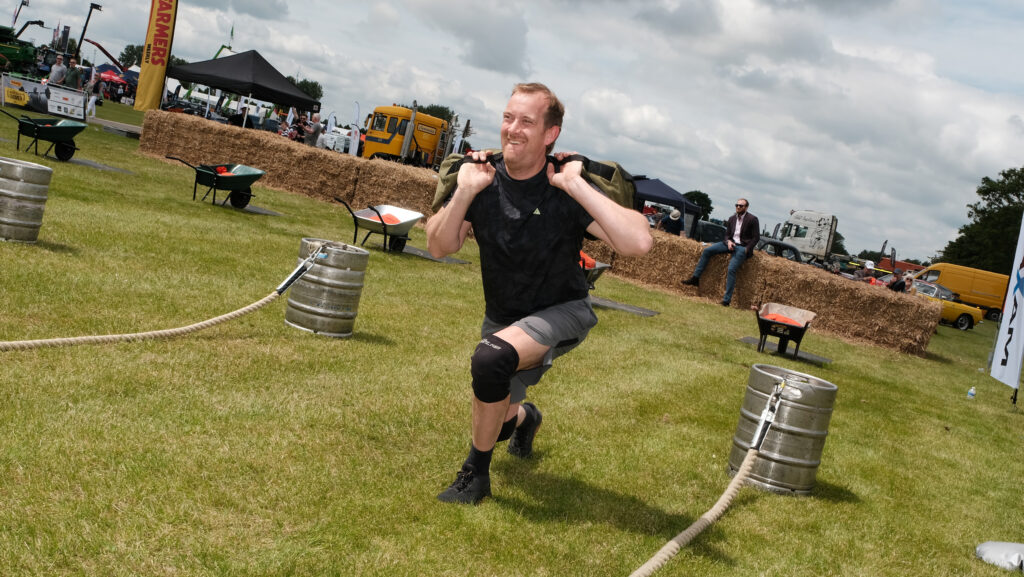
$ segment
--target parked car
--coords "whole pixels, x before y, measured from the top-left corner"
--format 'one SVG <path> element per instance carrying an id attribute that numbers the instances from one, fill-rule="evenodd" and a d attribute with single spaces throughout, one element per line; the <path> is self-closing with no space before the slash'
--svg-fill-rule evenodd
<path id="1" fill-rule="evenodd" d="M 708 221 L 701 220 L 695 223 L 693 239 L 704 243 L 714 243 L 724 241 L 727 229 L 726 226 Z"/>
<path id="2" fill-rule="evenodd" d="M 771 255 L 780 257 L 800 263 L 803 263 L 803 256 L 797 248 L 790 244 L 768 237 L 762 236 L 756 245 L 755 250 L 759 250 Z"/>
<path id="3" fill-rule="evenodd" d="M 969 330 L 984 318 L 984 311 L 978 308 L 954 301 L 954 292 L 941 285 L 919 280 L 914 280 L 914 286 L 919 294 L 940 301 L 942 305 L 941 321 L 948 323 L 960 330 Z"/>

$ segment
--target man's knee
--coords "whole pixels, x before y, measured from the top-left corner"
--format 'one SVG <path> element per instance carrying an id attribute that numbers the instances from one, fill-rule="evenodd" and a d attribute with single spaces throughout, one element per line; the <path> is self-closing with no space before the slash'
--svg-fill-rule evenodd
<path id="1" fill-rule="evenodd" d="M 510 344 L 496 335 L 491 335 L 482 339 L 476 348 L 471 360 L 472 385 L 475 397 L 485 403 L 491 403 L 498 402 L 506 398 L 510 392 L 510 380 L 515 373 L 519 363 L 519 356 L 515 348 Z"/>

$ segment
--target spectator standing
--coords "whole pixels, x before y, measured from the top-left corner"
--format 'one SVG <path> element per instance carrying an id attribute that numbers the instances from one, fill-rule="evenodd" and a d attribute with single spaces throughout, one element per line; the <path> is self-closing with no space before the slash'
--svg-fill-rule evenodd
<path id="1" fill-rule="evenodd" d="M 292 125 L 292 139 L 298 142 L 304 142 L 306 133 L 310 128 L 307 118 L 306 113 L 300 113 L 298 122 Z"/>
<path id="2" fill-rule="evenodd" d="M 691 277 L 682 283 L 686 285 L 697 286 L 700 278 L 710 258 L 715 255 L 728 253 L 732 254 L 728 267 L 727 274 L 726 289 L 721 302 L 722 306 L 729 306 L 739 269 L 752 254 L 760 237 L 760 225 L 757 217 L 747 212 L 749 202 L 744 198 L 739 198 L 735 205 L 736 213 L 730 217 L 727 223 L 726 240 L 710 245 L 703 250 L 698 263 Z"/>
<path id="3" fill-rule="evenodd" d="M 659 227 L 667 233 L 679 236 L 681 233 L 683 221 L 681 217 L 681 212 L 677 209 L 662 217 L 661 221 L 659 223 Z"/>
<path id="4" fill-rule="evenodd" d="M 318 113 L 314 113 L 312 117 L 312 123 L 304 136 L 304 141 L 306 145 L 312 146 L 316 146 L 321 133 L 323 129 L 323 126 L 320 121 L 320 117 Z"/>
<path id="5" fill-rule="evenodd" d="M 894 271 L 892 279 L 888 286 L 889 289 L 895 292 L 906 292 L 906 282 L 903 277 L 902 270 L 897 268 Z"/>
<path id="6" fill-rule="evenodd" d="M 57 55 L 54 65 L 51 67 L 48 79 L 48 83 L 52 85 L 61 85 L 67 72 L 67 67 L 63 64 L 63 55 Z"/>
<path id="7" fill-rule="evenodd" d="M 75 57 L 71 57 L 69 60 L 69 64 L 67 72 L 65 74 L 62 84 L 67 87 L 77 90 L 81 90 L 82 86 L 82 71 L 78 66 Z"/>
<path id="8" fill-rule="evenodd" d="M 905 289 L 908 294 L 917 294 L 917 290 L 914 284 L 914 279 L 912 274 L 909 272 L 904 275 L 904 281 L 906 284 L 906 289 Z"/>

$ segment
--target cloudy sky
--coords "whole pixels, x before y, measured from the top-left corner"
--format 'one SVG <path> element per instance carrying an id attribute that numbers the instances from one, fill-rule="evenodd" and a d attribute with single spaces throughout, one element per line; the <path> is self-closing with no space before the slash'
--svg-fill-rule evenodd
<path id="1" fill-rule="evenodd" d="M 928 259 L 955 237 L 982 177 L 1024 166 L 1024 6 L 1019 0 L 559 0 L 535 1 L 401 0 L 364 2 L 316 0 L 181 0 L 173 52 L 191 62 L 211 58 L 235 26 L 234 51 L 257 49 L 284 74 L 317 80 L 324 86 L 323 109 L 349 119 L 358 103 L 363 116 L 375 106 L 395 102 L 447 105 L 475 126 L 474 146 L 496 146 L 500 117 L 513 83 L 534 80 L 548 84 L 566 104 L 567 114 L 558 149 L 579 151 L 593 158 L 617 160 L 631 172 L 660 178 L 682 192 L 701 189 L 714 201 L 714 218 L 726 218 L 736 197 L 749 197 L 752 211 L 769 231 L 795 208 L 835 213 L 850 250 L 879 249 L 886 239 L 900 257 Z M 143 43 L 149 4 L 138 0 L 100 0 L 104 11 L 94 12 L 87 35 L 117 55 L 125 45 Z M 32 0 L 19 19 L 69 24 L 76 39 L 89 8 L 86 1 Z M 43 40 L 46 31 L 27 32 Z"/>

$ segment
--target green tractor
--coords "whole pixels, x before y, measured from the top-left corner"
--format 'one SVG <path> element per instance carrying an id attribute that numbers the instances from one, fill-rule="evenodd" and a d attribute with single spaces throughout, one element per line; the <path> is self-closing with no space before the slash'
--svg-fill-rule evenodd
<path id="1" fill-rule="evenodd" d="M 3 71 L 30 74 L 35 74 L 37 70 L 37 64 L 36 60 L 37 54 L 36 48 L 29 42 L 20 40 L 20 36 L 28 26 L 35 24 L 41 26 L 45 25 L 42 20 L 28 21 L 15 35 L 13 27 L 0 26 L 0 67 Z"/>

